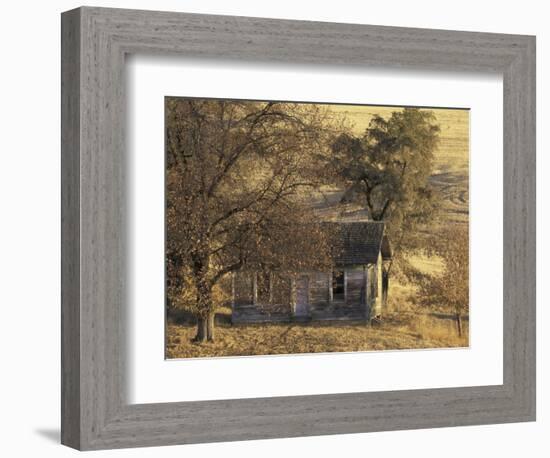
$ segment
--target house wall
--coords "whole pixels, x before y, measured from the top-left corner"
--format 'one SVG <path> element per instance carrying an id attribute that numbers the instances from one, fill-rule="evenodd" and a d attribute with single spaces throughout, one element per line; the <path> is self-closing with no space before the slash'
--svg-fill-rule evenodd
<path id="1" fill-rule="evenodd" d="M 332 281 L 331 274 L 326 272 L 308 272 L 309 282 L 309 302 L 311 307 L 314 308 L 326 307 L 329 303 L 329 290 L 332 286 Z"/>
<path id="2" fill-rule="evenodd" d="M 362 265 L 357 267 L 347 268 L 345 269 L 346 273 L 346 280 L 347 284 L 346 293 L 346 304 L 353 305 L 360 305 L 365 303 L 365 272 Z"/>
<path id="3" fill-rule="evenodd" d="M 371 315 L 372 317 L 379 316 L 383 314 L 382 300 L 382 266 L 383 262 L 381 254 L 379 254 L 377 263 L 372 267 L 371 285 L 374 295 L 372 298 Z"/>
<path id="4" fill-rule="evenodd" d="M 275 304 L 285 305 L 289 305 L 292 300 L 291 281 L 289 277 L 277 274 L 272 274 L 272 302 Z"/>
<path id="5" fill-rule="evenodd" d="M 270 280 L 271 290 L 269 296 L 264 297 L 260 294 L 257 287 L 258 283 L 257 274 L 253 272 L 240 271 L 233 274 L 232 283 L 232 305 L 233 311 L 255 308 L 263 313 L 290 313 L 293 300 L 292 282 L 289 276 L 281 275 L 273 272 L 270 276 Z"/>
<path id="6" fill-rule="evenodd" d="M 345 266 L 345 300 L 332 300 L 332 272 L 309 271 L 299 274 L 308 277 L 307 307 L 310 313 L 325 312 L 330 314 L 330 310 L 334 310 L 352 307 L 364 311 L 367 317 L 381 314 L 381 303 L 379 291 L 381 292 L 381 262 L 375 265 L 363 266 Z M 282 274 L 273 273 L 271 277 L 271 302 L 260 301 L 254 293 L 255 289 L 254 284 L 255 273 L 247 272 L 238 272 L 234 274 L 233 285 L 233 309 L 258 309 L 258 311 L 287 313 L 292 316 L 295 310 L 296 295 L 295 286 L 297 276 L 293 277 Z"/>
<path id="7" fill-rule="evenodd" d="M 233 288 L 234 294 L 233 303 L 234 307 L 238 307 L 244 305 L 248 305 L 253 304 L 253 274 L 250 272 L 237 272 L 233 277 Z"/>

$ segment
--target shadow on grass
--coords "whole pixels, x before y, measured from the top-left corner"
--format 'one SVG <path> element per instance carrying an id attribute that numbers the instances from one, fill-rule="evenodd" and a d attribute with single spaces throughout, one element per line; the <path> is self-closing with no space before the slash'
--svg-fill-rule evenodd
<path id="1" fill-rule="evenodd" d="M 440 319 L 445 320 L 450 320 L 454 321 L 455 319 L 455 314 L 436 312 L 431 312 L 430 311 L 429 316 Z M 468 321 L 469 319 L 469 315 L 465 315 L 461 317 L 463 321 Z"/>

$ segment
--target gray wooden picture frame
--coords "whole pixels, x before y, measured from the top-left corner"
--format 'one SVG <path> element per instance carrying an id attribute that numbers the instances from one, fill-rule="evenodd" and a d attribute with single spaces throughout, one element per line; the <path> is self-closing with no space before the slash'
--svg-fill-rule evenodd
<path id="1" fill-rule="evenodd" d="M 535 37 L 526 36 L 251 18 L 85 7 L 62 13 L 62 427 L 62 444 L 83 450 L 332 434 L 527 421 L 535 420 Z M 397 67 L 452 71 L 496 72 L 504 75 L 504 305 L 503 385 L 229 400 L 132 405 L 126 401 L 125 334 L 127 253 L 126 236 L 125 59 L 128 53 L 173 54 L 183 56 L 299 63 Z"/>

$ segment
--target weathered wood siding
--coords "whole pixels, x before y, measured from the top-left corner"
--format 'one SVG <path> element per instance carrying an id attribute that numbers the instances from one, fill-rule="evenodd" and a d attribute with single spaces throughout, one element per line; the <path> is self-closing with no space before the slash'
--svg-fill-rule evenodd
<path id="1" fill-rule="evenodd" d="M 307 317 L 311 319 L 356 319 L 367 318 L 382 314 L 379 292 L 381 279 L 380 270 L 380 263 L 368 266 L 348 266 L 344 267 L 345 298 L 331 300 L 333 281 L 331 272 L 310 271 L 295 275 L 276 273 L 270 273 L 269 290 L 264 292 L 266 281 L 258 278 L 258 274 L 251 272 L 236 272 L 233 285 L 234 293 L 234 322 L 256 321 L 265 322 L 298 318 L 296 307 L 297 295 L 299 291 L 301 300 L 300 307 L 300 318 Z M 297 290 L 296 284 L 300 278 L 306 280 L 306 289 Z"/>
<path id="2" fill-rule="evenodd" d="M 325 272 L 311 272 L 308 274 L 309 280 L 309 303 L 312 308 L 327 307 L 329 300 L 329 288 L 332 287 L 332 280 L 329 274 Z"/>
<path id="3" fill-rule="evenodd" d="M 364 303 L 364 273 L 362 267 L 360 268 L 352 268 L 346 269 L 346 276 L 347 286 L 346 290 L 347 294 L 346 300 L 346 304 L 354 305 L 358 305 Z"/>
<path id="4" fill-rule="evenodd" d="M 371 317 L 378 316 L 383 314 L 382 305 L 382 260 L 380 254 L 377 264 L 368 267 L 368 297 Z"/>
<path id="5" fill-rule="evenodd" d="M 369 296 L 370 300 L 374 300 L 375 299 L 377 294 L 376 287 L 377 283 L 376 278 L 376 274 L 377 270 L 376 270 L 375 266 L 369 266 L 368 271 Z"/>
<path id="6" fill-rule="evenodd" d="M 291 301 L 291 286 L 290 277 L 278 274 L 274 274 L 272 278 L 272 300 L 274 304 L 285 305 L 289 305 Z"/>

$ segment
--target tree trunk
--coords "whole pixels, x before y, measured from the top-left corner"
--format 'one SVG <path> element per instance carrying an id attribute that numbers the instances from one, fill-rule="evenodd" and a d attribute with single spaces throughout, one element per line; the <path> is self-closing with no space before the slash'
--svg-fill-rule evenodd
<path id="1" fill-rule="evenodd" d="M 197 323 L 197 332 L 194 341 L 198 343 L 202 343 L 208 340 L 211 341 L 213 334 L 213 319 L 210 321 L 210 315 L 213 314 L 212 293 L 212 286 L 204 277 L 200 277 L 196 279 L 197 291 L 197 306 L 198 310 Z"/>
<path id="2" fill-rule="evenodd" d="M 207 337 L 207 320 L 203 317 L 198 316 L 197 321 L 197 330 L 196 335 L 193 340 L 195 342 L 199 343 L 203 343 L 206 341 Z"/>
<path id="3" fill-rule="evenodd" d="M 208 342 L 212 342 L 214 341 L 215 333 L 215 311 L 211 311 L 208 315 L 206 322 L 207 340 Z"/>
<path id="4" fill-rule="evenodd" d="M 462 322 L 461 315 L 460 313 L 456 313 L 455 316 L 457 328 L 457 330 L 459 337 L 462 337 Z"/>

